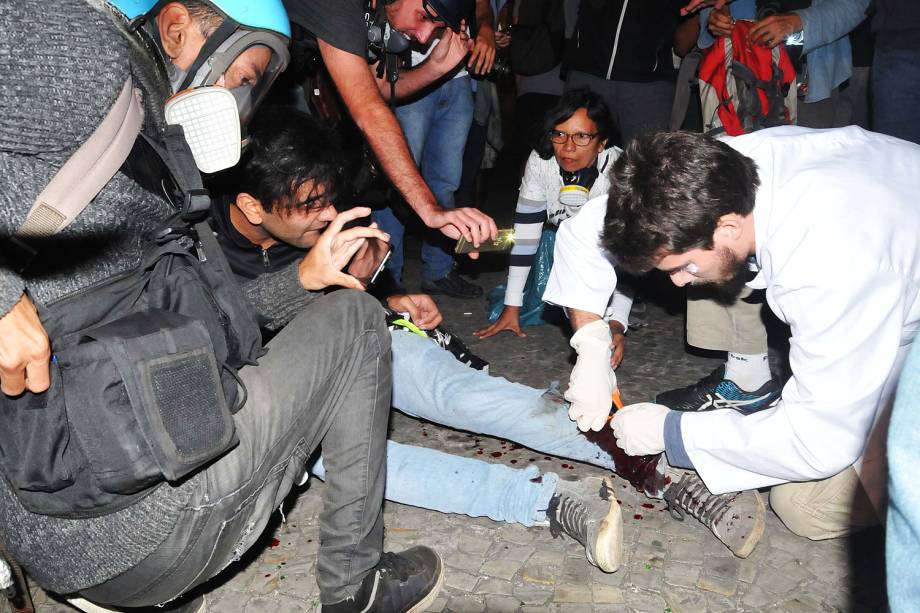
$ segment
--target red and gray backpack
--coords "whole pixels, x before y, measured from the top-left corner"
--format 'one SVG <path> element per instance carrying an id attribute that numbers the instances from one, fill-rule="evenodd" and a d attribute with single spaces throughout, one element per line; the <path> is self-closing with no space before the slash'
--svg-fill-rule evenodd
<path id="1" fill-rule="evenodd" d="M 796 72 L 784 45 L 778 45 L 771 50 L 748 42 L 748 33 L 753 25 L 752 21 L 738 20 L 733 28 L 731 37 L 719 37 L 714 45 L 703 51 L 698 71 L 703 118 L 703 133 L 716 135 L 724 133 L 732 136 L 751 132 L 764 128 L 796 123 Z"/>

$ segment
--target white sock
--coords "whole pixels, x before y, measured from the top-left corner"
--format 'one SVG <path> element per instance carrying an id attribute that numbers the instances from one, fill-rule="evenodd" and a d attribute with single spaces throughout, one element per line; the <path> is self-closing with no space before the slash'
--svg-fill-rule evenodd
<path id="1" fill-rule="evenodd" d="M 725 378 L 732 381 L 743 390 L 751 392 L 757 390 L 772 378 L 767 353 L 755 354 L 741 354 L 729 352 L 725 370 Z"/>

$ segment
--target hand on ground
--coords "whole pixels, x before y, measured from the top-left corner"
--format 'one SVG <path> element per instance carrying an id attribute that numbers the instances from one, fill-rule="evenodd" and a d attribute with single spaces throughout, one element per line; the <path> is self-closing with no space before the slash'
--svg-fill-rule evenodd
<path id="1" fill-rule="evenodd" d="M 498 319 L 490 325 L 484 328 L 474 331 L 474 335 L 482 339 L 488 338 L 502 331 L 507 330 L 511 331 L 517 336 L 521 338 L 527 337 L 526 333 L 522 331 L 519 318 L 520 308 L 517 306 L 505 305 Z"/>

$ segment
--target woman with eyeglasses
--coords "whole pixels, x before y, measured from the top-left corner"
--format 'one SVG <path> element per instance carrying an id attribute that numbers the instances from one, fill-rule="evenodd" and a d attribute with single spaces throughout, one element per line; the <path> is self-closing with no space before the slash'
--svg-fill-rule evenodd
<path id="1" fill-rule="evenodd" d="M 504 306 L 496 317 L 497 308 L 492 308 L 491 325 L 475 332 L 478 337 L 487 338 L 507 329 L 522 337 L 527 337 L 522 330 L 522 315 L 525 325 L 543 323 L 541 298 L 552 262 L 552 246 L 555 228 L 563 221 L 577 214 L 583 204 L 592 198 L 606 194 L 610 185 L 606 174 L 621 151 L 618 147 L 606 147 L 613 128 L 611 116 L 601 97 L 585 88 L 565 92 L 546 116 L 544 134 L 528 160 L 520 189 L 515 215 L 515 242 L 512 250 L 507 284 L 504 296 Z M 615 347 L 612 361 L 615 367 L 622 358 L 623 341 L 631 300 L 619 294 L 607 314 L 614 320 L 611 326 Z M 536 304 L 523 313 L 521 307 L 528 303 Z M 543 270 L 545 274 L 532 275 L 532 270 Z M 541 277 L 528 282 L 528 275 Z M 548 221 L 551 231 L 543 232 Z M 549 260 L 538 260 L 538 246 L 540 256 Z"/>

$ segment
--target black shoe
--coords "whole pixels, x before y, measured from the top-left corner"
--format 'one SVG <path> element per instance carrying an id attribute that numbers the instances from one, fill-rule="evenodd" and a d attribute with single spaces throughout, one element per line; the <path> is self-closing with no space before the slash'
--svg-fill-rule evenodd
<path id="1" fill-rule="evenodd" d="M 555 495 L 551 498 L 547 512 L 547 517 L 551 534 L 555 537 L 562 533 L 566 534 L 584 546 L 588 561 L 603 571 L 609 573 L 615 572 L 621 564 L 623 554 L 622 531 L 622 522 L 620 506 L 613 492 L 613 485 L 610 478 L 590 477 L 579 482 L 571 483 L 563 481 L 558 482 Z"/>
<path id="2" fill-rule="evenodd" d="M 743 390 L 732 381 L 724 378 L 725 368 L 723 364 L 697 383 L 685 387 L 660 393 L 655 397 L 655 402 L 677 411 L 696 411 L 729 408 L 745 414 L 750 414 L 770 407 L 780 398 L 782 388 L 778 379 L 773 378 L 758 389 L 751 392 Z"/>
<path id="3" fill-rule="evenodd" d="M 489 362 L 473 354 L 461 340 L 444 327 L 439 326 L 431 330 L 424 330 L 414 325 L 407 314 L 396 313 L 386 309 L 386 320 L 389 330 L 402 329 L 429 339 L 450 353 L 460 362 L 474 369 L 488 372 Z"/>
<path id="4" fill-rule="evenodd" d="M 468 347 L 457 337 L 445 328 L 438 326 L 431 330 L 424 331 L 428 337 L 440 346 L 449 352 L 459 361 L 474 369 L 488 372 L 489 362 L 472 353 Z"/>
<path id="5" fill-rule="evenodd" d="M 421 290 L 432 295 L 445 295 L 457 298 L 475 298 L 483 295 L 483 288 L 468 281 L 467 281 L 453 269 L 447 276 L 433 281 L 423 280 L 421 284 Z"/>
<path id="6" fill-rule="evenodd" d="M 321 613 L 414 613 L 426 610 L 434 601 L 443 584 L 444 574 L 443 564 L 438 554 L 432 549 L 422 546 L 416 546 L 400 553 L 383 553 L 377 566 L 364 580 L 354 598 L 350 598 L 333 604 L 323 604 Z"/>

